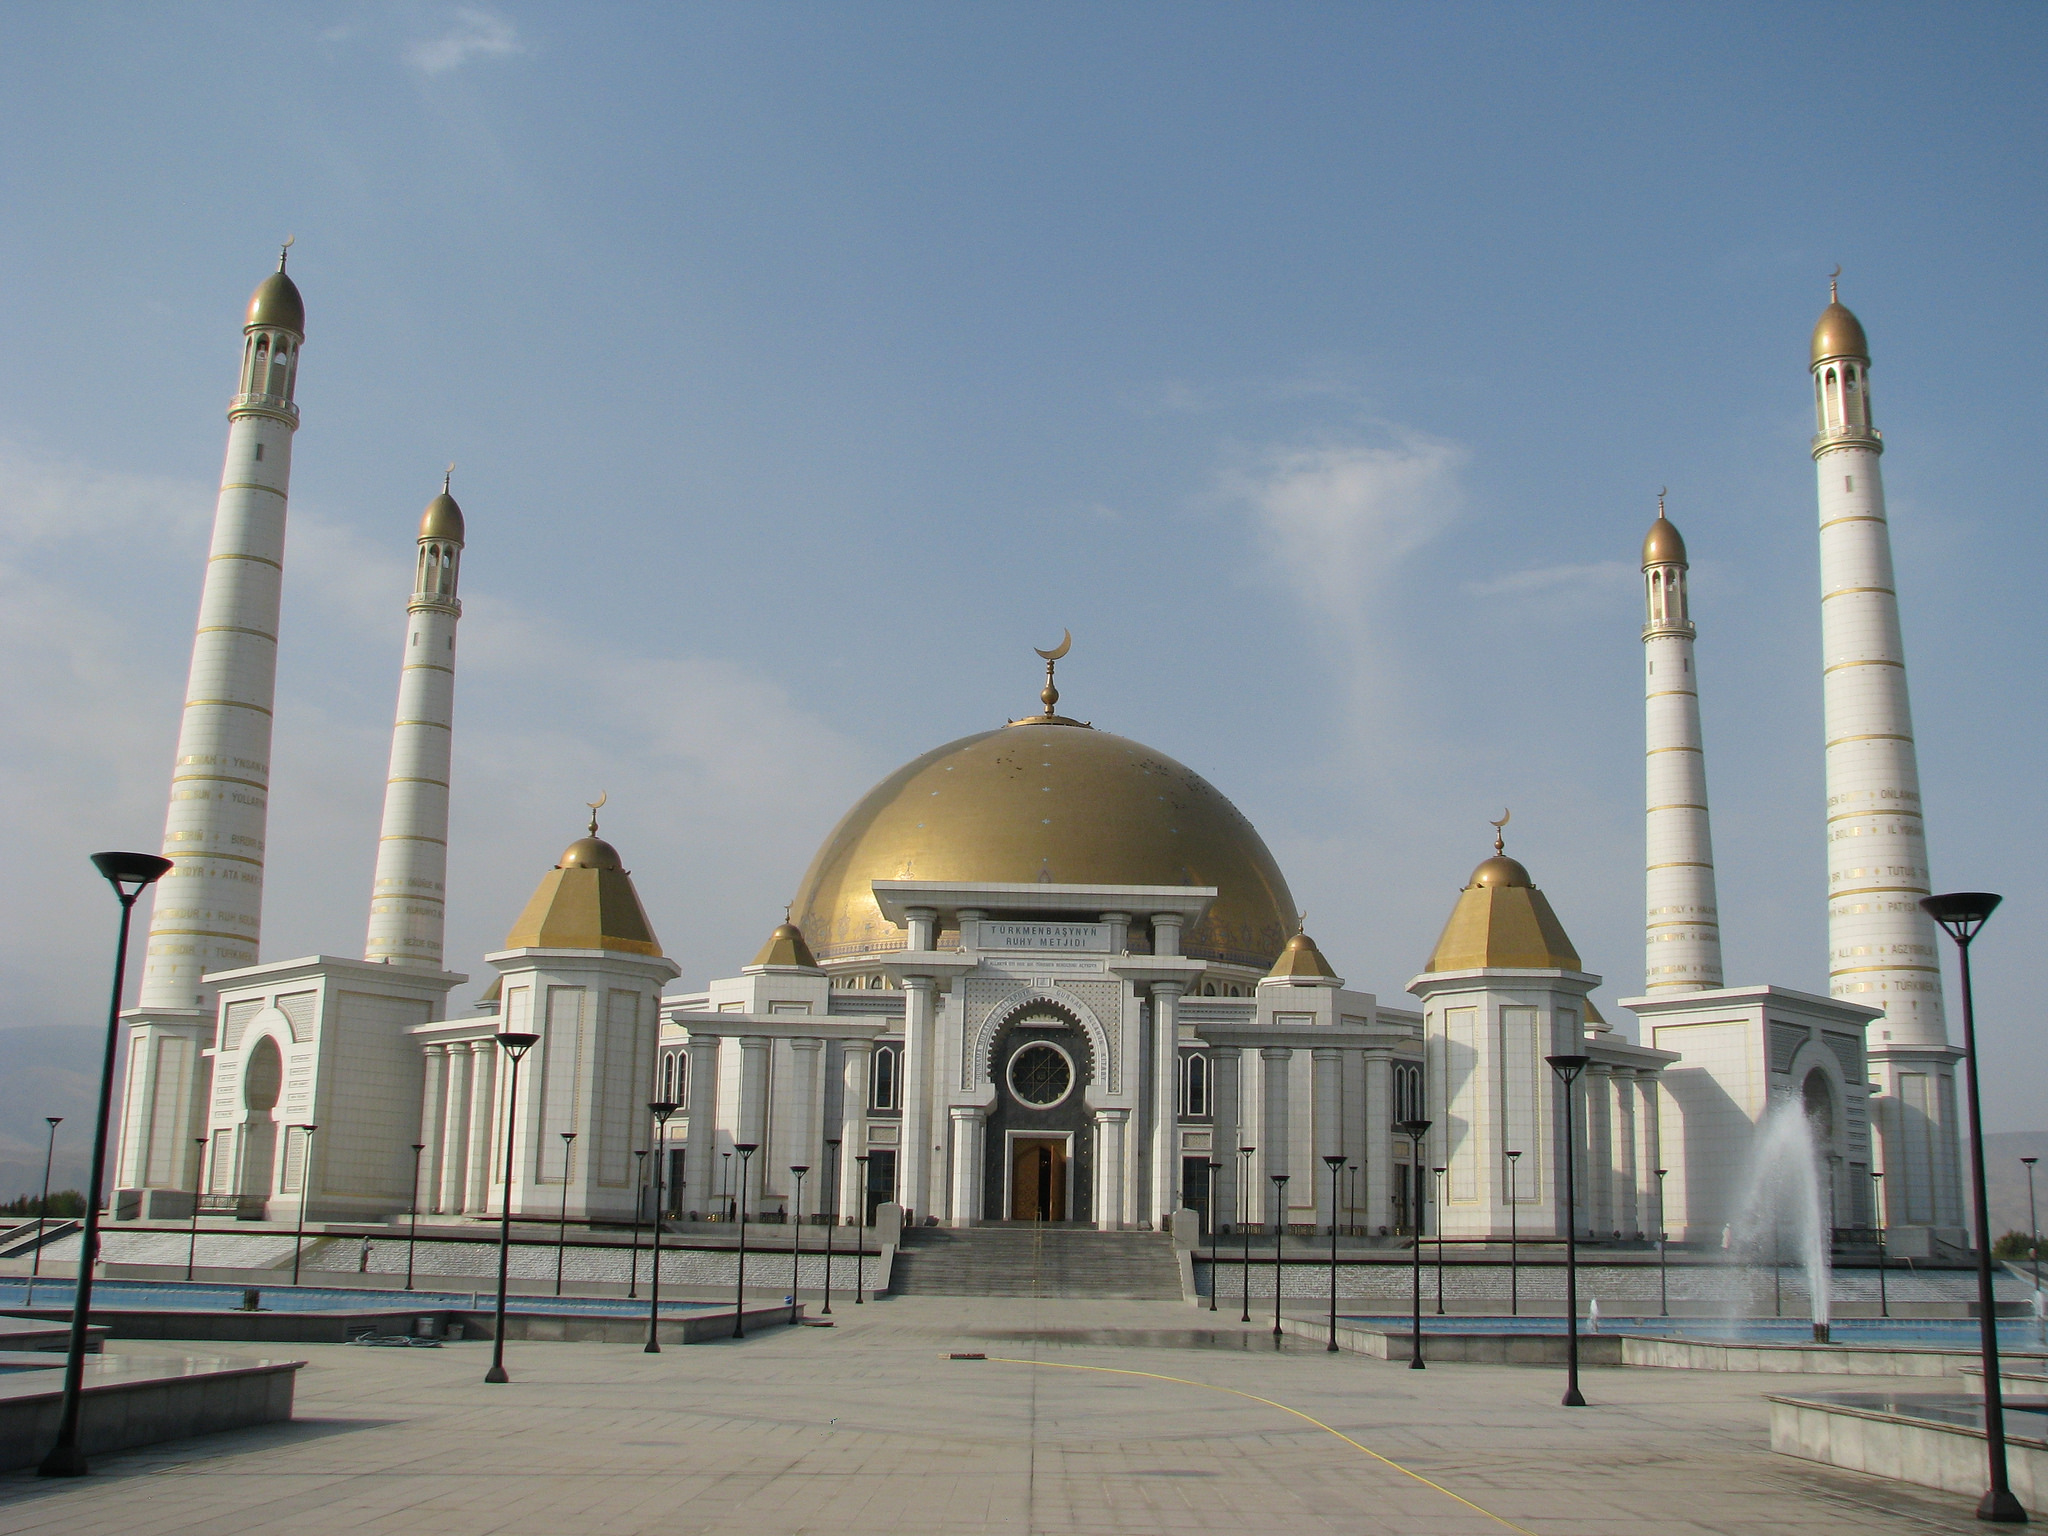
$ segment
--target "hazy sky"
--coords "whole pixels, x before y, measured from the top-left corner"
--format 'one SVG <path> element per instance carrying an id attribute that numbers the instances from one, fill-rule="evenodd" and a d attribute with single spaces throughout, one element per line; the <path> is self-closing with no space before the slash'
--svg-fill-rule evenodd
<path id="1" fill-rule="evenodd" d="M 1404 998 L 1499 812 L 1611 1002 L 1641 985 L 1640 541 L 1661 484 L 1691 547 L 1729 979 L 1825 990 L 1817 578 L 1807 340 L 1833 264 L 1871 336 L 1937 884 L 2008 893 L 1979 947 L 1992 1126 L 2041 1130 L 2048 1076 L 2026 956 L 2042 951 L 2044 557 L 2039 456 L 2044 259 L 2042 7 L 1149 5 L 17 5 L 0 16 L 0 613 L 7 653 L 0 785 L 16 812 L 0 974 L 12 1026 L 88 1024 L 98 1015 L 114 908 L 85 854 L 156 845 L 246 298 L 288 231 L 308 310 L 276 729 L 265 956 L 360 953 L 416 519 L 449 459 L 467 516 L 449 959 L 475 975 L 596 794 L 686 985 L 746 962 L 833 821 L 871 781 L 928 747 L 1035 707 L 1037 646 L 1074 630 L 1062 706 L 1194 765 L 1263 829 L 1325 949 L 1355 986 Z"/>

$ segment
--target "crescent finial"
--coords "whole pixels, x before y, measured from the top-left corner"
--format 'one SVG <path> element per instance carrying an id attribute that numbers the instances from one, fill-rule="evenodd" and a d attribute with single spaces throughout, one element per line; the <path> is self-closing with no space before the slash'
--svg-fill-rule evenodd
<path id="1" fill-rule="evenodd" d="M 1511 810 L 1504 809 L 1502 818 L 1496 821 L 1490 820 L 1489 824 L 1496 828 L 1496 834 L 1495 847 L 1497 855 L 1504 854 L 1504 834 L 1502 829 L 1511 821 Z"/>
<path id="2" fill-rule="evenodd" d="M 1830 296 L 1831 302 L 1839 302 L 1837 281 L 1843 270 L 1838 262 L 1829 275 L 1830 287 Z"/>
<path id="3" fill-rule="evenodd" d="M 1048 661 L 1056 661 L 1063 658 L 1071 648 L 1071 631 L 1064 629 L 1062 641 L 1055 647 L 1048 650 L 1034 648 L 1035 654 Z"/>
<path id="4" fill-rule="evenodd" d="M 1661 486 L 1657 494 L 1659 513 L 1659 519 L 1665 518 L 1665 499 L 1668 491 L 1668 487 Z"/>
<path id="5" fill-rule="evenodd" d="M 295 235 L 288 232 L 287 236 L 280 249 L 279 272 L 285 271 L 288 251 L 295 242 Z"/>
<path id="6" fill-rule="evenodd" d="M 591 816 L 589 824 L 589 835 L 596 836 L 598 831 L 598 818 L 597 813 L 608 801 L 608 792 L 601 792 L 598 800 L 594 802 L 586 802 L 591 812 Z"/>

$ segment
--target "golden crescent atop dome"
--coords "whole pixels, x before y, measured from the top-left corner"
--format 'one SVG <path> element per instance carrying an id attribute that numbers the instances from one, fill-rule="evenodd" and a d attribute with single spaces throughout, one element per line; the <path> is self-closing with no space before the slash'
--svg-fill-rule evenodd
<path id="1" fill-rule="evenodd" d="M 608 801 L 608 792 L 601 791 L 599 799 L 595 802 L 585 802 L 591 812 L 589 827 L 589 834 L 594 837 L 598 831 L 598 820 L 597 813 Z"/>
<path id="2" fill-rule="evenodd" d="M 1504 828 L 1511 819 L 1511 810 L 1504 808 L 1503 817 L 1496 821 L 1490 819 L 1488 823 L 1496 828 L 1496 834 L 1495 847 L 1497 855 L 1504 853 Z"/>
<path id="3" fill-rule="evenodd" d="M 1071 648 L 1071 631 L 1064 628 L 1062 641 L 1055 647 L 1049 650 L 1034 648 L 1035 654 L 1048 661 L 1056 661 L 1065 657 Z"/>

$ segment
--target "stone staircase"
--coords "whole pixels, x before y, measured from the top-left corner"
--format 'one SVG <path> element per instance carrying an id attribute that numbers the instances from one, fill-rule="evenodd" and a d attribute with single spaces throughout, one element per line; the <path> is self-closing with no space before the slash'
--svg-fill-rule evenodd
<path id="1" fill-rule="evenodd" d="M 889 1285 L 893 1294 L 969 1296 L 1039 1296 L 1062 1299 L 1181 1299 L 1178 1265 L 1168 1235 L 1161 1233 L 1108 1233 L 1082 1227 L 1018 1225 L 963 1228 L 918 1228 L 904 1231 Z"/>

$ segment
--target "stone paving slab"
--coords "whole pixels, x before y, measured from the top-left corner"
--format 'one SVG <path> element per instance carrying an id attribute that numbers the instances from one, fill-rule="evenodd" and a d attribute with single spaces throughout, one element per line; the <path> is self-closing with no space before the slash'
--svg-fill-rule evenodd
<path id="1" fill-rule="evenodd" d="M 1518 1529 L 1541 1536 L 1648 1532 L 1732 1536 L 1976 1531 L 1967 1500 L 1771 1455 L 1764 1386 L 1755 1377 L 1622 1369 L 1587 1373 L 1588 1410 L 1561 1410 L 1556 1370 L 1447 1364 L 1422 1372 L 1290 1339 L 1276 1352 L 1268 1335 L 1170 1303 L 907 1298 L 834 1311 L 838 1325 L 654 1354 L 577 1343 L 508 1345 L 509 1387 L 482 1384 L 489 1346 L 458 1343 L 434 1352 L 305 1347 L 296 1421 L 108 1458 L 78 1484 L 0 1477 L 0 1533 L 126 1536 L 365 1533 L 369 1536 L 794 1536 L 798 1534 L 1263 1532 L 1465 1536 Z M 1405 1474 L 1310 1421 L 1250 1398 L 1287 1405 L 1408 1469 Z"/>

